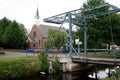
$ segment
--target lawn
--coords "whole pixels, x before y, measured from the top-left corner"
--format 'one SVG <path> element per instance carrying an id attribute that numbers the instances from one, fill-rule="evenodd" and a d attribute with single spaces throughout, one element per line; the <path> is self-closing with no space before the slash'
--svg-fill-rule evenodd
<path id="1" fill-rule="evenodd" d="M 12 58 L 1 58 L 0 61 L 0 79 L 4 79 L 8 78 L 6 79 L 14 78 L 18 78 L 26 76 L 35 75 L 39 70 L 39 65 L 38 61 L 39 63 L 37 55 L 36 57 L 34 56 L 32 56 L 30 57 L 26 57 Z"/>

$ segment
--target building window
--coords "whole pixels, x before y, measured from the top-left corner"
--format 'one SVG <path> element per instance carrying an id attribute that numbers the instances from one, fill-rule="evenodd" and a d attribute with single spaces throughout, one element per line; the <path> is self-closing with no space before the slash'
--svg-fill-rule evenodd
<path id="1" fill-rule="evenodd" d="M 39 47 L 40 45 L 40 39 L 39 41 Z"/>
<path id="2" fill-rule="evenodd" d="M 34 42 L 33 46 L 34 50 L 36 46 Z"/>
<path id="3" fill-rule="evenodd" d="M 36 37 L 36 32 L 37 31 L 33 32 L 33 36 Z"/>

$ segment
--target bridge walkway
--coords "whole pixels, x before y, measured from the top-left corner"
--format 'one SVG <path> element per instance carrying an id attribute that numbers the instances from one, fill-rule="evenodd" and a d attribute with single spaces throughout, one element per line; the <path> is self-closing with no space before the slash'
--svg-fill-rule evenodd
<path id="1" fill-rule="evenodd" d="M 87 57 L 83 57 L 73 56 L 72 59 L 73 62 L 82 63 L 92 64 L 96 64 L 109 65 L 113 65 L 120 66 L 120 59 L 112 58 L 114 59 L 110 58 L 95 58 Z"/>

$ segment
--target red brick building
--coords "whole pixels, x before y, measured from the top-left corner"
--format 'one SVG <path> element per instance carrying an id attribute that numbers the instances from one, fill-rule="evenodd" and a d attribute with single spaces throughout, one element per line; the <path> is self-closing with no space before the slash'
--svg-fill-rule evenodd
<path id="1" fill-rule="evenodd" d="M 59 30 L 59 27 L 47 25 L 39 24 L 39 12 L 37 7 L 35 18 L 36 20 L 36 24 L 34 24 L 32 28 L 30 34 L 29 32 L 28 38 L 26 42 L 27 44 L 27 48 L 32 49 L 39 49 L 44 48 L 44 42 L 46 41 L 47 37 L 48 31 L 50 28 Z M 64 30 L 65 31 L 63 27 L 62 30 Z"/>
<path id="2" fill-rule="evenodd" d="M 48 31 L 51 27 L 51 29 L 55 29 L 58 30 L 59 28 L 59 27 L 47 25 L 39 24 L 41 25 L 34 24 L 31 30 L 31 31 L 28 36 L 27 43 L 27 47 L 31 49 L 39 49 L 44 48 L 44 42 L 45 42 L 47 38 Z M 62 29 L 63 31 L 63 28 Z M 64 31 L 65 31 L 65 30 L 64 29 Z"/>

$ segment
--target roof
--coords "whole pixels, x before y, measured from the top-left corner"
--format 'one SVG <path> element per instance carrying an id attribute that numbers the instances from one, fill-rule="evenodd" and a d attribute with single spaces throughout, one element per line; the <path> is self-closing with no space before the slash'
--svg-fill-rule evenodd
<path id="1" fill-rule="evenodd" d="M 66 32 L 65 28 L 64 27 L 60 27 L 62 28 L 58 27 L 59 26 L 54 26 L 41 24 L 38 26 L 37 26 L 40 32 L 40 33 L 42 36 L 47 38 L 48 30 L 50 29 L 54 29 L 59 30 L 59 28 L 60 28 L 60 32 L 61 31 Z"/>
<path id="2" fill-rule="evenodd" d="M 37 7 L 35 18 L 38 19 L 39 19 L 40 15 L 39 17 L 39 11 Z"/>
<path id="3" fill-rule="evenodd" d="M 25 41 L 28 42 L 28 39 L 29 41 L 35 43 L 33 42 L 38 42 L 36 38 L 32 38 L 28 37 L 29 38 Z"/>

